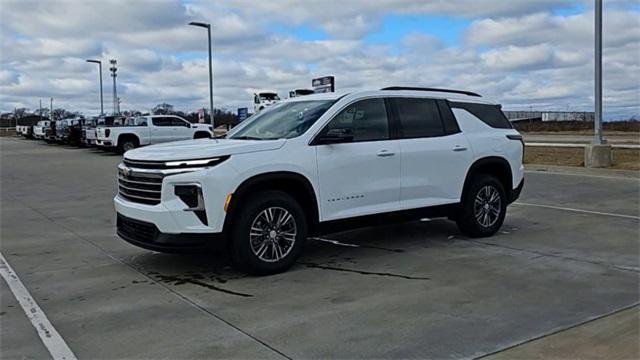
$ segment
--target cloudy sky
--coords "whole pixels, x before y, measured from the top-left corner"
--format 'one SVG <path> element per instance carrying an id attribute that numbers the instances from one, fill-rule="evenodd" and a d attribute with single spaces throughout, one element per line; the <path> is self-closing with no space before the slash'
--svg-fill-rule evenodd
<path id="1" fill-rule="evenodd" d="M 53 96 L 55 104 L 90 115 L 99 112 L 98 71 L 96 65 L 86 63 L 85 59 L 117 59 L 119 67 L 118 89 L 123 109 L 147 110 L 160 102 L 167 102 L 182 110 L 192 111 L 208 104 L 208 87 L 206 30 L 185 25 L 190 21 L 204 21 L 213 23 L 215 106 L 230 109 L 250 105 L 255 90 L 276 90 L 283 96 L 292 88 L 310 87 L 311 78 L 335 74 L 337 90 L 371 89 L 392 85 L 447 87 L 472 90 L 503 103 L 506 109 L 593 110 L 593 1 L 547 0 L 272 0 L 152 0 L 86 0 L 64 1 L 0 0 L 0 111 L 9 111 L 16 107 L 36 108 L 40 98 L 45 104 Z M 604 97 L 606 118 L 640 117 L 640 2 L 636 0 L 605 0 L 604 31 Z M 111 109 L 111 79 L 104 68 L 105 109 Z"/>

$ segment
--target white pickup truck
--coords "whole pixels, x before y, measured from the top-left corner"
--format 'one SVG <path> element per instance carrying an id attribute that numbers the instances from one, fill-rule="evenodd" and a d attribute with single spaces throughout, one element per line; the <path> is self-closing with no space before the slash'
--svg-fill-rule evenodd
<path id="1" fill-rule="evenodd" d="M 151 115 L 147 116 L 132 117 L 125 120 L 124 125 L 110 126 L 98 126 L 96 129 L 96 145 L 101 148 L 114 149 L 119 153 L 123 153 L 134 148 L 147 145 L 182 140 L 202 138 L 210 138 L 212 134 L 211 126 L 207 124 L 193 124 L 178 116 L 172 115 Z"/>

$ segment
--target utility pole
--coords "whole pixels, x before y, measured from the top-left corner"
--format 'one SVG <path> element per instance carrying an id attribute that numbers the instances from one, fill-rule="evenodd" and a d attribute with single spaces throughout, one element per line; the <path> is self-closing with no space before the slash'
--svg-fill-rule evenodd
<path id="1" fill-rule="evenodd" d="M 53 99 L 51 96 L 50 101 L 50 120 L 53 121 L 53 107 L 52 102 L 53 104 Z"/>
<path id="2" fill-rule="evenodd" d="M 39 120 L 42 121 L 42 101 L 40 98 L 39 103 Z"/>
<path id="3" fill-rule="evenodd" d="M 110 69 L 111 73 L 111 77 L 113 78 L 113 114 L 115 115 L 119 113 L 118 108 L 118 104 L 117 89 L 116 85 L 117 69 L 117 63 L 116 59 L 111 59 L 109 61 L 111 65 Z"/>

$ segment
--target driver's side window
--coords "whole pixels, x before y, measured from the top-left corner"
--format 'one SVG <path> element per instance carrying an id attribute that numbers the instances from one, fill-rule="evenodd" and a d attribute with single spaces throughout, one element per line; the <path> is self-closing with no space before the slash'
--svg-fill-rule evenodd
<path id="1" fill-rule="evenodd" d="M 345 132 L 353 134 L 353 142 L 385 140 L 389 139 L 389 124 L 384 99 L 380 98 L 373 98 L 356 102 L 348 106 L 332 119 L 325 129 L 325 133 L 334 129 Z"/>

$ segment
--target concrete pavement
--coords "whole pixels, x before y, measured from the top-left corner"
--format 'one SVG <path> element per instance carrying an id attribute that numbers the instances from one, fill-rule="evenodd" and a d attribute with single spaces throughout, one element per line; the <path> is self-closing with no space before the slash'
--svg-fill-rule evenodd
<path id="1" fill-rule="evenodd" d="M 468 239 L 460 234 L 454 224 L 442 219 L 361 229 L 326 237 L 356 246 L 342 246 L 322 241 L 309 241 L 304 256 L 290 272 L 268 277 L 251 277 L 232 269 L 222 254 L 164 255 L 136 248 L 116 238 L 112 198 L 116 191 L 115 168 L 121 157 L 93 150 L 65 147 L 18 139 L 0 139 L 1 160 L 0 250 L 78 358 L 443 358 L 478 357 L 557 332 L 639 302 L 639 184 L 637 177 L 567 170 L 528 172 L 525 189 L 519 202 L 510 208 L 503 230 L 491 239 Z M 42 358 L 48 356 L 39 338 L 3 283 L 0 348 L 4 358 Z"/>

